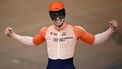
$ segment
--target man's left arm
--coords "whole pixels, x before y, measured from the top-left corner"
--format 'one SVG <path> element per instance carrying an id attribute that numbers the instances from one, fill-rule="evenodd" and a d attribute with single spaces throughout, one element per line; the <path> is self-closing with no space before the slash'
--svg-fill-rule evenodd
<path id="1" fill-rule="evenodd" d="M 112 20 L 110 21 L 109 22 L 109 27 L 105 32 L 101 33 L 95 35 L 95 39 L 93 43 L 93 45 L 101 44 L 102 43 L 106 41 L 110 36 L 114 31 L 115 33 L 115 29 L 116 29 L 118 25 L 116 20 Z"/>
<path id="2" fill-rule="evenodd" d="M 100 44 L 106 41 L 115 30 L 117 26 L 117 21 L 116 20 L 113 20 L 109 21 L 109 28 L 104 32 L 94 35 L 86 31 L 86 30 L 79 26 L 74 26 L 75 36 L 76 34 L 77 39 L 80 39 L 85 42 L 89 44 L 95 45 Z"/>

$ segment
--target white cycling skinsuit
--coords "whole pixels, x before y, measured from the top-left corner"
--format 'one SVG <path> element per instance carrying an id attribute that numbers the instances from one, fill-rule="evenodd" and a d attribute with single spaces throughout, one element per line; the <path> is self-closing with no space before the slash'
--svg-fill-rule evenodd
<path id="1" fill-rule="evenodd" d="M 110 29 L 112 28 L 110 28 L 104 32 L 96 35 L 95 36 L 91 34 L 86 31 L 80 26 L 75 26 L 68 24 L 67 25 L 63 30 L 57 31 L 54 27 L 54 25 L 52 25 L 48 27 L 43 27 L 37 35 L 33 37 L 27 36 L 21 36 L 17 34 L 15 34 L 14 38 L 27 45 L 37 46 L 45 41 L 47 42 L 47 46 L 48 56 L 50 59 L 65 59 L 72 58 L 74 54 L 75 49 L 78 39 L 80 39 L 85 42 L 91 44 L 95 44 L 93 45 L 99 44 L 103 42 L 108 39 L 108 37 L 114 32 Z"/>

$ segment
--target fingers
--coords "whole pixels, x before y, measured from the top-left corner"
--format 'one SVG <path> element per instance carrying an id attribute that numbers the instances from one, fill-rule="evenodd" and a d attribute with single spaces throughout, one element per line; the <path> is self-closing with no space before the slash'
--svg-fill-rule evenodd
<path id="1" fill-rule="evenodd" d="M 114 31 L 116 29 L 118 25 L 117 21 L 112 19 L 113 20 L 109 21 L 109 25 L 111 29 L 112 28 Z"/>
<path id="2" fill-rule="evenodd" d="M 109 24 L 114 27 L 117 27 L 118 26 L 117 21 L 112 19 L 113 20 L 109 21 Z"/>
<path id="3" fill-rule="evenodd" d="M 5 34 L 10 37 L 12 36 L 13 32 L 12 28 L 11 27 L 7 27 L 5 30 Z"/>

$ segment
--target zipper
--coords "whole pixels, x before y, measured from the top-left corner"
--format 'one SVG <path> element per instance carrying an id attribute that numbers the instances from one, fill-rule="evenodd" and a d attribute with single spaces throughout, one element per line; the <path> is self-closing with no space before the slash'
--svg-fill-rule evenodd
<path id="1" fill-rule="evenodd" d="M 59 43 L 60 39 L 60 32 L 58 32 L 58 56 L 56 57 L 60 58 L 60 41 Z"/>

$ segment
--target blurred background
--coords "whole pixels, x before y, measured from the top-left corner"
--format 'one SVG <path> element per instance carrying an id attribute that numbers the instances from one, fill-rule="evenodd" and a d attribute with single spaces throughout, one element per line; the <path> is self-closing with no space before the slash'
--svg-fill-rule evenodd
<path id="1" fill-rule="evenodd" d="M 67 15 L 66 18 L 66 22 L 75 25 L 79 25 L 81 26 L 89 32 L 95 35 L 95 34 L 103 32 L 109 27 L 108 25 L 108 21 L 112 19 L 114 19 L 118 21 L 118 25 L 119 25 L 115 32 L 107 41 L 102 44 L 96 46 L 92 46 L 85 43 L 79 40 L 77 46 L 75 53 L 75 57 L 74 62 L 76 69 L 122 69 L 122 0 L 57 0 L 55 1 L 60 1 L 64 3 L 66 10 Z M 13 39 L 9 38 L 4 34 L 5 28 L 9 26 L 13 28 L 15 32 L 21 35 L 33 36 L 37 34 L 39 32 L 40 28 L 44 26 L 48 26 L 52 24 L 52 22 L 49 16 L 48 11 L 48 6 L 51 2 L 56 0 L 0 0 L 0 69 L 45 69 L 47 64 L 47 60 L 48 58 L 47 56 L 46 43 L 42 43 L 44 44 L 37 46 L 39 47 L 30 47 L 23 44 Z"/>

